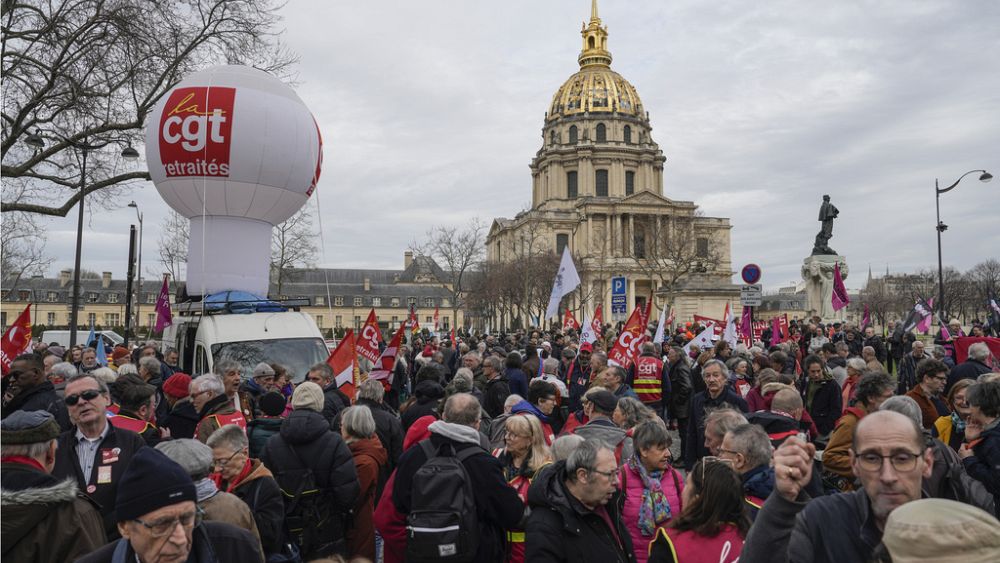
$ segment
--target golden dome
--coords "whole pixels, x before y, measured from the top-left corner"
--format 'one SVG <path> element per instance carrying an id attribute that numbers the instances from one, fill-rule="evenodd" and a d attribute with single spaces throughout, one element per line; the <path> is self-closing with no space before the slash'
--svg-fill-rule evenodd
<path id="1" fill-rule="evenodd" d="M 596 0 L 592 0 L 591 17 L 589 23 L 584 23 L 581 33 L 583 40 L 582 49 L 578 58 L 581 70 L 570 77 L 555 93 L 547 116 L 548 120 L 584 113 L 616 113 L 643 118 L 644 114 L 642 104 L 634 87 L 620 75 L 609 68 L 612 58 L 607 48 L 607 28 L 603 26 L 598 14 Z"/>

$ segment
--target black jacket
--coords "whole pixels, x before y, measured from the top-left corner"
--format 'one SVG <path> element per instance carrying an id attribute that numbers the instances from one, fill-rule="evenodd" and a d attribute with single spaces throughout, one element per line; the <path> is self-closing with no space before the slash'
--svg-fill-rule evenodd
<path id="1" fill-rule="evenodd" d="M 708 395 L 707 391 L 694 394 L 691 398 L 689 408 L 690 421 L 687 428 L 687 434 L 685 444 L 686 449 L 683 456 L 689 470 L 700 459 L 710 453 L 704 445 L 704 438 L 706 410 L 719 408 L 727 405 L 744 413 L 748 412 L 748 406 L 745 400 L 738 396 L 728 385 L 717 398 L 713 399 Z"/>
<path id="2" fill-rule="evenodd" d="M 590 373 L 591 369 L 589 365 L 581 366 L 579 359 L 575 359 L 565 371 L 563 377 L 568 387 L 569 397 L 569 401 L 568 406 L 570 411 L 574 412 L 582 407 L 582 398 L 589 386 L 590 382 Z"/>
<path id="3" fill-rule="evenodd" d="M 388 455 L 388 474 L 395 468 L 402 453 L 404 434 L 401 423 L 398 416 L 383 405 L 367 399 L 357 399 L 355 406 L 367 406 L 372 413 L 376 426 L 376 433 Z M 332 428 L 335 432 L 340 433 L 340 412 L 333 422 Z"/>
<path id="4" fill-rule="evenodd" d="M 260 460 L 251 460 L 255 467 L 245 481 L 238 484 L 231 492 L 247 504 L 251 511 L 258 530 L 262 546 L 265 554 L 279 553 L 284 540 L 283 529 L 285 517 L 285 510 L 283 496 L 280 488 L 266 467 L 260 467 Z"/>
<path id="5" fill-rule="evenodd" d="M 192 531 L 192 544 L 187 563 L 263 562 L 263 557 L 259 550 L 259 542 L 250 532 L 227 523 L 212 521 L 205 521 Z M 75 563 L 132 563 L 138 560 L 128 540 L 122 539 L 108 544 L 88 555 L 77 559 Z"/>
<path id="6" fill-rule="evenodd" d="M 864 338 L 863 342 L 864 346 L 871 346 L 874 350 L 878 361 L 884 364 L 887 359 L 887 350 L 882 337 L 874 334 L 873 336 Z"/>
<path id="7" fill-rule="evenodd" d="M 88 477 L 82 474 L 76 449 L 77 441 L 74 428 L 61 434 L 58 439 L 58 447 L 52 475 L 60 480 L 69 477 L 76 479 L 79 489 L 98 504 L 108 538 L 113 539 L 119 537 L 114 512 L 118 485 L 135 452 L 146 445 L 142 438 L 136 433 L 122 429 L 117 429 L 108 422 L 108 432 L 97 449 L 91 473 Z M 110 482 L 102 483 L 97 480 L 101 466 L 111 466 Z M 93 492 L 87 490 L 92 484 Z"/>
<path id="8" fill-rule="evenodd" d="M 542 468 L 531 484 L 528 494 L 528 503 L 531 510 L 527 522 L 525 562 L 576 562 L 629 563 L 635 561 L 630 533 L 623 523 L 621 510 L 622 498 L 618 492 L 605 507 L 616 528 L 618 540 L 603 518 L 583 506 L 576 498 L 569 494 L 564 484 L 566 477 L 565 460 Z"/>
<path id="9" fill-rule="evenodd" d="M 326 492 L 333 517 L 325 525 L 321 535 L 334 541 L 343 539 L 345 526 L 351 510 L 360 493 L 360 485 L 352 454 L 339 434 L 334 433 L 320 413 L 306 409 L 300 409 L 292 412 L 283 422 L 278 434 L 270 438 L 261 458 L 286 493 L 295 491 L 294 484 L 284 477 L 286 471 L 302 468 L 299 460 L 309 465 L 318 487 Z"/>
<path id="10" fill-rule="evenodd" d="M 338 413 L 351 405 L 350 399 L 342 392 L 338 389 L 336 381 L 323 388 L 324 398 L 324 403 L 322 415 L 327 421 L 329 427 L 333 422 Z"/>
<path id="11" fill-rule="evenodd" d="M 995 426 L 982 433 L 982 440 L 973 447 L 973 456 L 965 458 L 962 462 L 968 475 L 982 483 L 988 492 L 993 495 L 996 514 L 1000 514 L 1000 426 Z"/>
<path id="12" fill-rule="evenodd" d="M 195 409 L 193 404 L 189 398 L 182 398 L 170 410 L 167 419 L 161 423 L 161 427 L 169 429 L 171 439 L 187 438 L 193 438 L 198 424 L 200 420 L 199 414 Z"/>
<path id="13" fill-rule="evenodd" d="M 962 379 L 976 379 L 981 375 L 985 373 L 989 373 L 993 370 L 988 366 L 980 361 L 969 358 L 965 361 L 951 369 L 948 378 L 946 387 L 944 394 L 948 393 L 952 385 Z"/>
<path id="14" fill-rule="evenodd" d="M 39 385 L 23 391 L 2 407 L 2 418 L 6 418 L 15 411 L 45 411 L 51 413 L 63 431 L 69 430 L 72 426 L 68 414 L 65 402 L 56 394 L 53 382 L 45 381 Z"/>
<path id="15" fill-rule="evenodd" d="M 507 398 L 511 393 L 509 385 L 505 377 L 501 375 L 487 382 L 483 400 L 483 408 L 492 419 L 504 412 L 504 404 Z"/>
<path id="16" fill-rule="evenodd" d="M 836 422 L 842 414 L 842 399 L 841 388 L 834 379 L 828 379 L 822 381 L 813 398 L 812 404 L 808 405 L 807 409 L 815 424 L 820 435 L 827 435 L 834 429 Z M 802 387 L 802 394 L 803 404 L 806 405 L 809 382 L 807 378 Z"/>
<path id="17" fill-rule="evenodd" d="M 669 381 L 671 392 L 669 398 L 668 410 L 671 417 L 680 419 L 687 418 L 691 415 L 688 410 L 690 398 L 692 393 L 691 369 L 686 360 L 682 358 L 677 362 L 670 365 L 667 372 L 667 378 Z"/>
<path id="18" fill-rule="evenodd" d="M 480 448 L 482 455 L 474 455 L 464 461 L 474 493 L 480 529 L 479 547 L 475 561 L 483 563 L 505 561 L 505 529 L 515 528 L 522 518 L 525 506 L 514 489 L 505 481 L 502 463 L 479 445 L 454 441 L 433 432 L 430 438 L 432 444 L 437 447 L 450 442 L 457 452 L 469 448 Z M 417 470 L 428 460 L 422 447 L 411 447 L 401 457 L 394 482 L 392 500 L 397 510 L 405 516 L 409 514 L 413 480 Z"/>
<path id="19" fill-rule="evenodd" d="M 425 380 L 420 382 L 416 387 L 414 393 L 415 402 L 414 400 L 401 415 L 401 421 L 404 431 L 408 429 L 417 419 L 427 415 L 432 415 L 436 416 L 436 413 L 439 401 L 444 397 L 444 388 L 436 381 Z"/>

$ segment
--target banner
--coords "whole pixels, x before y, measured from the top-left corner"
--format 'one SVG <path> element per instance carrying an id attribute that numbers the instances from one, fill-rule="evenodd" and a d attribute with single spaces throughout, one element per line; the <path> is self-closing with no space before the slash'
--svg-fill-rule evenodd
<path id="1" fill-rule="evenodd" d="M 565 331 L 570 329 L 579 330 L 581 325 L 575 318 L 575 317 L 568 307 L 567 309 L 566 307 L 563 322 L 563 330 Z"/>
<path id="2" fill-rule="evenodd" d="M 585 315 L 583 318 L 583 327 L 580 336 L 580 342 L 583 343 L 593 344 L 597 339 L 596 332 L 594 327 L 594 323 L 588 323 L 586 320 Z"/>
<path id="3" fill-rule="evenodd" d="M 551 318 L 557 315 L 559 304 L 563 297 L 573 291 L 581 282 L 580 278 L 571 256 L 568 245 L 564 247 L 559 269 L 556 274 L 552 290 L 545 315 L 546 320 Z"/>
<path id="4" fill-rule="evenodd" d="M 435 306 L 435 311 L 433 317 L 433 331 L 436 335 L 439 330 L 439 307 Z"/>
<path id="5" fill-rule="evenodd" d="M 393 382 L 393 378 L 397 352 L 401 345 L 403 336 L 405 329 L 405 324 L 402 324 L 396 332 L 390 343 L 382 352 L 381 356 L 369 375 L 369 378 L 383 381 L 383 386 L 391 386 Z"/>
<path id="6" fill-rule="evenodd" d="M 926 301 L 922 300 L 922 299 L 917 302 L 914 308 L 920 319 L 915 328 L 919 331 L 925 334 L 930 330 L 933 318 L 933 311 L 934 299 L 932 298 Z"/>
<path id="7" fill-rule="evenodd" d="M 357 361 L 355 336 L 352 329 L 348 329 L 335 350 L 331 353 L 326 362 L 333 370 L 336 386 L 350 397 L 354 397 L 355 391 L 355 374 Z"/>
<path id="8" fill-rule="evenodd" d="M 644 341 L 646 333 L 645 328 L 641 326 L 642 307 L 636 307 L 633 311 L 617 338 L 613 347 L 608 354 L 608 362 L 626 368 L 631 364 L 638 355 L 638 347 Z"/>
<path id="9" fill-rule="evenodd" d="M 164 276 L 163 283 L 156 301 L 155 307 L 156 317 L 154 330 L 159 333 L 172 324 L 172 314 L 170 309 L 169 294 L 169 290 L 167 276 Z"/>
<path id="10" fill-rule="evenodd" d="M 988 359 L 988 363 L 994 372 L 1000 372 L 1000 338 L 994 337 L 959 337 L 954 340 L 955 355 L 957 364 L 964 362 L 968 357 L 968 348 L 973 344 L 979 342 L 984 342 L 990 350 L 992 357 Z"/>
<path id="11" fill-rule="evenodd" d="M 714 331 L 713 335 L 715 340 L 721 337 L 725 326 L 723 321 L 695 314 L 693 317 L 694 321 L 706 328 L 710 323 Z"/>
<path id="12" fill-rule="evenodd" d="M 0 368 L 4 377 L 8 375 L 11 364 L 16 357 L 28 351 L 31 343 L 31 332 L 30 311 L 31 303 L 19 315 L 14 322 L 3 335 L 0 345 Z"/>
<path id="13" fill-rule="evenodd" d="M 666 315 L 667 311 L 665 307 L 661 312 L 658 322 L 657 328 L 653 338 L 654 343 L 662 343 L 666 335 Z"/>
<path id="14" fill-rule="evenodd" d="M 861 330 L 864 331 L 867 327 L 872 325 L 871 316 L 869 306 L 867 303 L 864 306 L 864 310 L 861 327 Z"/>
<path id="15" fill-rule="evenodd" d="M 379 344 L 383 342 L 382 335 L 378 323 L 374 308 L 372 308 L 357 340 L 357 353 L 372 362 L 376 362 L 380 355 L 380 351 Z"/>
<path id="16" fill-rule="evenodd" d="M 735 316 L 730 311 L 730 306 L 728 302 L 725 311 L 725 325 L 722 339 L 734 347 L 735 347 L 738 341 L 738 331 Z"/>
<path id="17" fill-rule="evenodd" d="M 685 354 L 690 354 L 692 346 L 697 345 L 703 351 L 713 347 L 713 338 L 716 327 L 716 324 L 710 323 L 697 335 L 683 347 Z"/>

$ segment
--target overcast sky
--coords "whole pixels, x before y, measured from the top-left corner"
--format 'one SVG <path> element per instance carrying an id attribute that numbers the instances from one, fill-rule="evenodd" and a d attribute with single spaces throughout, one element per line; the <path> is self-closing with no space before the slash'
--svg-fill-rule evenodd
<path id="1" fill-rule="evenodd" d="M 703 0 L 670 1 L 604 0 L 599 4 L 616 70 L 634 85 L 652 118 L 653 137 L 665 154 L 664 196 L 698 203 L 707 215 L 731 218 L 734 269 L 752 261 L 761 265 L 768 290 L 799 281 L 799 267 L 812 248 L 821 196 L 829 192 L 840 213 L 830 245 L 848 258 L 848 288 L 861 287 L 868 269 L 898 273 L 936 267 L 933 181 L 948 185 L 969 169 L 1000 170 L 1000 1 L 915 0 L 834 2 Z M 325 253 L 321 266 L 401 268 L 404 248 L 434 225 L 461 225 L 471 218 L 511 217 L 531 202 L 530 160 L 540 146 L 543 116 L 555 91 L 577 69 L 581 23 L 589 17 L 589 0 L 448 1 L 444 0 L 345 2 L 295 0 L 284 9 L 285 42 L 300 55 L 297 92 L 314 114 L 324 136 L 324 168 L 314 204 L 321 208 Z M 1000 254 L 1000 179 L 984 185 L 971 176 L 942 198 L 945 263 L 963 269 Z M 128 226 L 135 212 L 124 205 L 133 197 L 145 213 L 144 272 L 154 265 L 159 227 L 168 210 L 150 183 L 121 200 L 122 208 L 88 216 L 83 258 L 85 268 L 125 276 Z M 72 266 L 76 211 L 51 223 L 48 250 L 57 258 L 50 273 Z"/>

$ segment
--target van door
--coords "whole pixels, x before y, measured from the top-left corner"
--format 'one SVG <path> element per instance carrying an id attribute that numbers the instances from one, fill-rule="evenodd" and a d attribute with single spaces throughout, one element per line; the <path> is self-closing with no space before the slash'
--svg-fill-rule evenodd
<path id="1" fill-rule="evenodd" d="M 195 345 L 195 371 L 191 375 L 194 377 L 207 373 L 211 373 L 205 348 L 200 343 Z"/>

